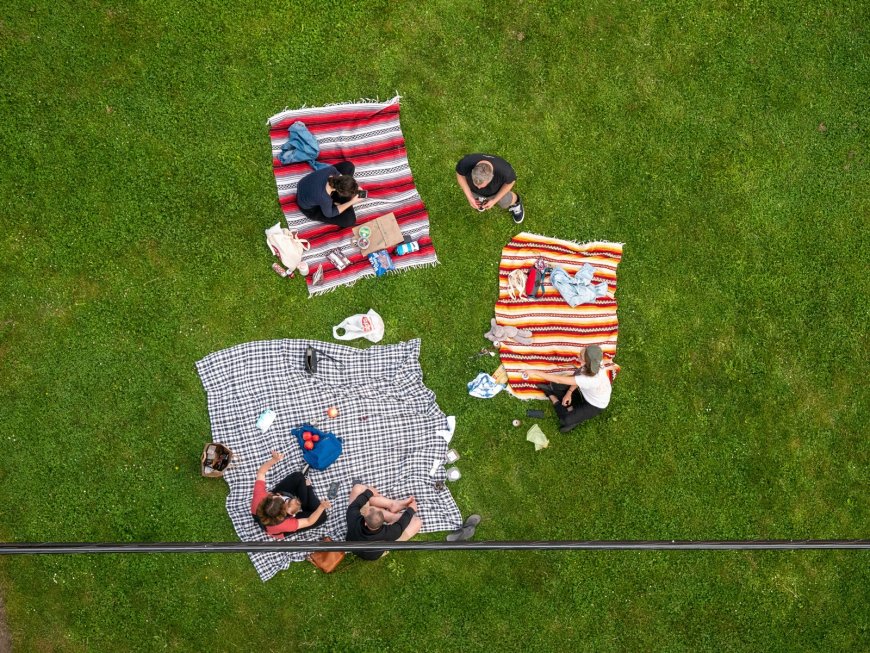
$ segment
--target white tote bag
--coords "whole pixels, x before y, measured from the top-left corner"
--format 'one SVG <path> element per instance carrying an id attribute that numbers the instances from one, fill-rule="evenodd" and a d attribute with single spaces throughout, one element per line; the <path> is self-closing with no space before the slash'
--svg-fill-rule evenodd
<path id="1" fill-rule="evenodd" d="M 384 332 L 384 324 L 380 315 L 371 309 L 365 314 L 357 314 L 349 317 L 340 324 L 333 327 L 333 337 L 340 340 L 350 340 L 362 337 L 366 338 L 372 342 L 377 343 L 383 338 Z M 339 336 L 339 331 L 345 332 Z"/>
<path id="2" fill-rule="evenodd" d="M 297 232 L 291 232 L 288 228 L 280 229 L 280 222 L 265 231 L 268 245 L 273 254 L 279 257 L 285 267 L 291 272 L 298 268 L 303 276 L 308 274 L 308 265 L 302 261 L 303 253 L 310 248 L 310 243 L 306 240 L 298 237 Z"/>

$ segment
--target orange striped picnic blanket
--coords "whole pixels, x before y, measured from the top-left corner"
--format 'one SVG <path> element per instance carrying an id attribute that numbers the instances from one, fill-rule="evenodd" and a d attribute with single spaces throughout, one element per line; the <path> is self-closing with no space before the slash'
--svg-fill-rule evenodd
<path id="1" fill-rule="evenodd" d="M 514 395 L 522 399 L 540 399 L 545 397 L 536 387 L 541 381 L 534 378 L 531 371 L 558 372 L 570 370 L 579 366 L 577 358 L 584 346 L 596 344 L 602 348 L 611 383 L 620 367 L 612 362 L 616 352 L 618 329 L 616 292 L 617 268 L 622 256 L 623 244 L 601 241 L 582 244 L 523 232 L 514 237 L 503 249 L 499 269 L 499 298 L 494 309 L 498 324 L 532 331 L 532 344 L 525 345 L 509 342 L 502 343 L 499 356 L 508 374 L 509 388 Z M 607 282 L 609 292 L 592 303 L 571 307 L 551 284 L 547 275 L 543 297 L 511 299 L 508 289 L 508 274 L 517 269 L 528 270 L 539 258 L 543 258 L 549 266 L 558 265 L 572 276 L 587 262 L 595 268 L 593 283 Z M 522 378 L 524 371 L 530 378 Z"/>

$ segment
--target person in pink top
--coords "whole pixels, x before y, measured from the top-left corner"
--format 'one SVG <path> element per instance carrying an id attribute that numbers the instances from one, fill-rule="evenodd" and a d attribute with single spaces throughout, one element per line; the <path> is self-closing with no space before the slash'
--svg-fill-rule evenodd
<path id="1" fill-rule="evenodd" d="M 291 533 L 318 526 L 327 520 L 326 510 L 331 508 L 330 501 L 319 501 L 311 484 L 302 472 L 294 472 L 282 480 L 271 492 L 267 492 L 265 478 L 270 468 L 285 457 L 283 453 L 273 451 L 271 456 L 258 470 L 254 486 L 250 512 L 270 536 L 283 539 L 286 533 Z"/>

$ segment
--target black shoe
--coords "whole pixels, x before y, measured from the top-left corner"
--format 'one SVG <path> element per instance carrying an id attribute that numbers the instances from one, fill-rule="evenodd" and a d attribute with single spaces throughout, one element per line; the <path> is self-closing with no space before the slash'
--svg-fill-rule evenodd
<path id="1" fill-rule="evenodd" d="M 513 219 L 516 224 L 522 223 L 524 219 L 524 208 L 520 197 L 517 193 L 517 201 L 513 204 L 508 207 L 509 212 L 511 213 Z"/>

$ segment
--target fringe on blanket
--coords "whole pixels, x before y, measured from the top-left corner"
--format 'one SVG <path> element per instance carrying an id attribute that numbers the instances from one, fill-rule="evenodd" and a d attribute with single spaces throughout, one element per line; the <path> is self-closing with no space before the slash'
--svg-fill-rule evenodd
<path id="1" fill-rule="evenodd" d="M 560 240 L 571 243 L 580 247 L 586 247 L 597 244 L 610 245 L 617 245 L 621 247 L 625 246 L 625 242 L 596 239 L 584 241 L 580 241 L 568 238 L 557 238 Z M 552 236 L 547 236 L 540 234 L 529 232 L 523 232 L 529 235 L 539 238 L 543 238 L 551 240 L 555 240 L 556 238 Z"/>
<path id="2" fill-rule="evenodd" d="M 318 105 L 311 107 L 305 104 L 292 110 L 287 106 L 278 114 L 272 117 L 281 116 L 290 111 L 297 111 L 312 108 L 329 107 L 358 104 L 383 104 L 388 105 L 400 102 L 402 97 L 396 90 L 396 94 L 389 101 L 381 101 L 377 98 L 373 99 L 369 98 L 362 98 L 358 100 L 354 100 L 342 102 L 330 103 L 323 105 Z M 271 127 L 273 118 L 269 118 L 265 123 L 267 127 Z"/>

